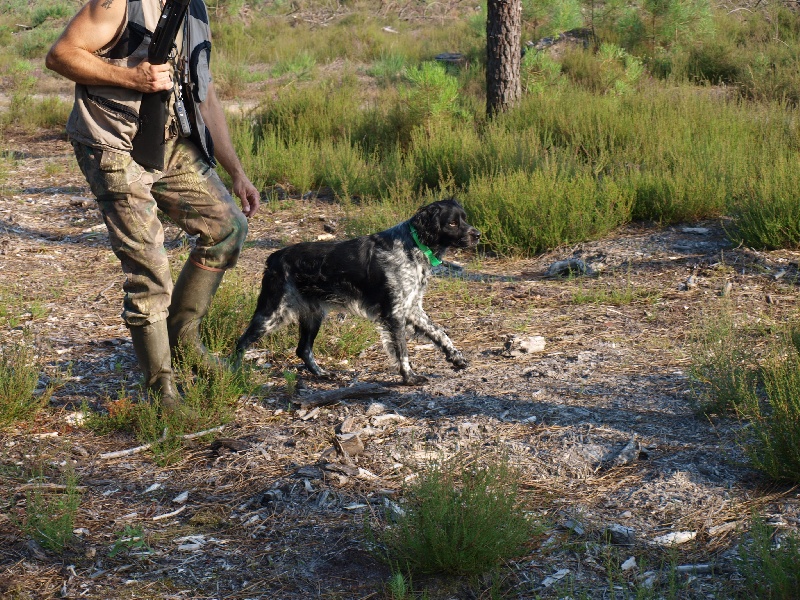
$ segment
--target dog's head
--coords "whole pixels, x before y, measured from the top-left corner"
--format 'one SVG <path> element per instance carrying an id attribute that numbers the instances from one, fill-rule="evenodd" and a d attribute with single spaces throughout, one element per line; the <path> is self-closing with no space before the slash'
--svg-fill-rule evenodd
<path id="1" fill-rule="evenodd" d="M 456 200 L 451 198 L 435 202 L 420 208 L 410 221 L 417 231 L 421 242 L 435 250 L 442 251 L 449 247 L 456 247 L 463 248 L 475 246 L 480 238 L 480 232 L 466 221 L 466 212 Z"/>

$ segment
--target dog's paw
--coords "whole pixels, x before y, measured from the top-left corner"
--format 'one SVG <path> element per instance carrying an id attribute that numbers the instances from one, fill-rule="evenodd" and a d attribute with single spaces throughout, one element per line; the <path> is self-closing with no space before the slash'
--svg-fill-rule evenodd
<path id="1" fill-rule="evenodd" d="M 460 351 L 452 355 L 449 359 L 452 364 L 454 369 L 459 370 L 464 369 L 470 364 Z"/>
<path id="2" fill-rule="evenodd" d="M 428 378 L 414 373 L 412 373 L 403 376 L 403 385 L 413 386 L 422 385 L 428 382 Z"/>

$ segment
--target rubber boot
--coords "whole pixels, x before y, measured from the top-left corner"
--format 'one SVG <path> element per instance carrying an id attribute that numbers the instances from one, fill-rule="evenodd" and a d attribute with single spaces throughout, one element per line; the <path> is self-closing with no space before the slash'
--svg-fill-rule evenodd
<path id="1" fill-rule="evenodd" d="M 212 271 L 198 267 L 194 262 L 186 261 L 173 290 L 167 325 L 169 334 L 169 344 L 173 351 L 174 356 L 196 362 L 197 369 L 215 372 L 226 366 L 221 360 L 210 354 L 201 339 L 200 326 L 210 307 L 213 298 L 224 276 L 224 271 Z"/>
<path id="2" fill-rule="evenodd" d="M 173 373 L 171 365 L 171 355 L 166 321 L 162 320 L 155 323 L 139 326 L 130 326 L 129 328 L 136 356 L 140 367 L 144 374 L 145 387 L 151 400 L 154 395 L 160 398 L 162 408 L 169 410 L 176 410 L 181 405 L 181 398 L 175 386 Z"/>

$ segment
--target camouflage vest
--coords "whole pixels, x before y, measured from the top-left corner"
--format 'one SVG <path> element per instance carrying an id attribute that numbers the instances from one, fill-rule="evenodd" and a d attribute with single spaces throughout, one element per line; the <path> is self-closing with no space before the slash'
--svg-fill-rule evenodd
<path id="1" fill-rule="evenodd" d="M 71 139 L 92 147 L 129 153 L 140 124 L 139 113 L 143 93 L 117 86 L 76 84 L 74 106 L 67 123 L 67 133 Z M 183 55 L 188 56 L 189 72 L 189 83 L 184 89 L 184 99 L 192 126 L 191 138 L 203 152 L 210 164 L 214 167 L 213 142 L 197 106 L 206 99 L 211 77 L 209 67 L 211 44 L 207 10 L 203 0 L 191 0 L 182 31 L 185 35 Z M 161 0 L 127 0 L 127 19 L 117 38 L 95 54 L 108 63 L 124 67 L 134 67 L 147 58 L 149 44 L 161 12 Z"/>

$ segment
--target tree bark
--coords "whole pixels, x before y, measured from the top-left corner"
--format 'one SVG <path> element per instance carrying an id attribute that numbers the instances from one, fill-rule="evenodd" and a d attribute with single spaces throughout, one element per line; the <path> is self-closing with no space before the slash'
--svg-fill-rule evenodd
<path id="1" fill-rule="evenodd" d="M 487 113 L 490 118 L 496 114 L 507 110 L 517 102 L 521 95 L 520 67 L 521 57 L 521 17 L 522 11 L 521 0 L 488 0 L 487 23 Z"/>

